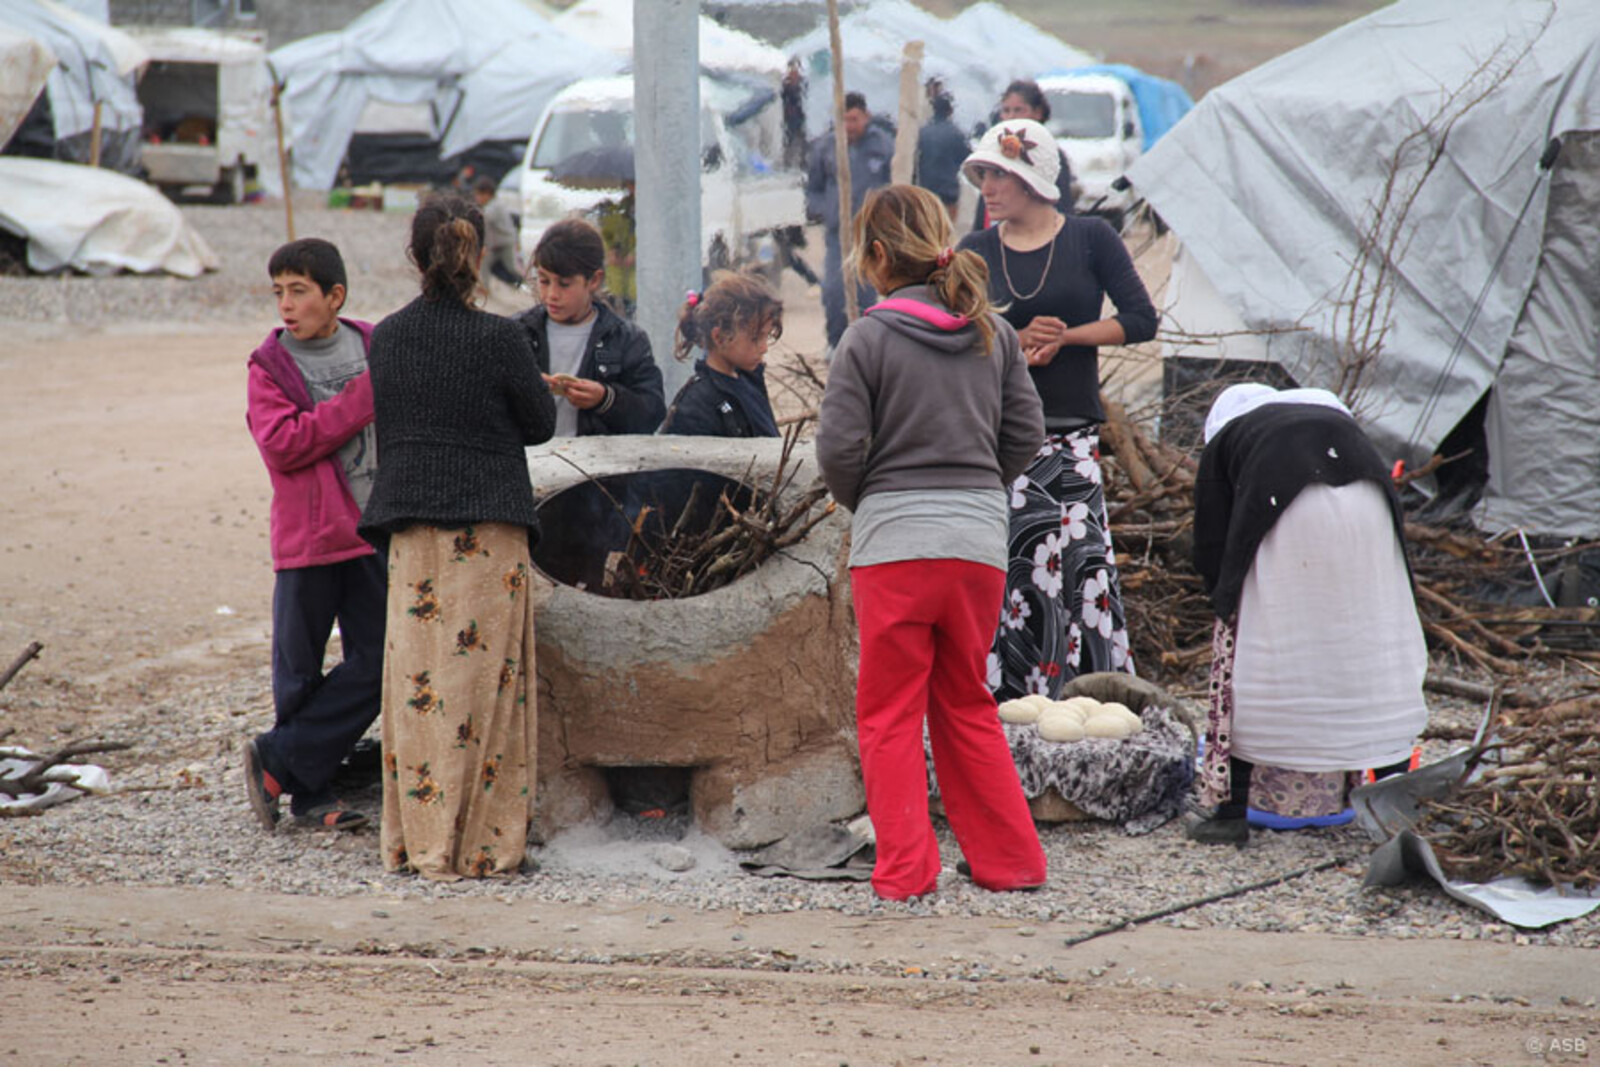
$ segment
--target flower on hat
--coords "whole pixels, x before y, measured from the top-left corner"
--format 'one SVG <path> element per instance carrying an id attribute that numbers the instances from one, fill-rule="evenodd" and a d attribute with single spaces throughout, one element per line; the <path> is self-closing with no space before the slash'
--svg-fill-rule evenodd
<path id="1" fill-rule="evenodd" d="M 1033 162 L 1028 154 L 1039 143 L 1027 139 L 1026 130 L 1002 129 L 998 144 L 1001 154 L 1008 159 L 1021 159 L 1023 163 L 1031 166 Z"/>

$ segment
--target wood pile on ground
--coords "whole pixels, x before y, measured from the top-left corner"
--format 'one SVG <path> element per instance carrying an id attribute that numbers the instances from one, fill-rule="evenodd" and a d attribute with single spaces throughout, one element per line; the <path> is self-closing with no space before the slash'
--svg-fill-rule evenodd
<path id="1" fill-rule="evenodd" d="M 1600 736 L 1594 725 L 1600 703 L 1579 700 L 1519 713 L 1496 729 L 1477 759 L 1469 763 L 1462 780 L 1447 798 L 1422 801 L 1423 816 L 1417 830 L 1428 840 L 1443 870 L 1454 879 L 1481 882 L 1506 875 L 1585 890 L 1600 884 Z"/>

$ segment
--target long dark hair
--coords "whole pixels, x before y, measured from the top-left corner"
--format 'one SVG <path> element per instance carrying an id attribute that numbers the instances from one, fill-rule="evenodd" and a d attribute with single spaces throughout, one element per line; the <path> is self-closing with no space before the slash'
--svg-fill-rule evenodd
<path id="1" fill-rule="evenodd" d="M 1031 79 L 1020 78 L 1012 81 L 1001 95 L 1001 100 L 1010 95 L 1019 95 L 1037 114 L 1037 120 L 1042 124 L 1047 122 L 1052 112 L 1047 98 L 1039 85 Z"/>
<path id="2" fill-rule="evenodd" d="M 477 205 L 454 193 L 445 192 L 427 195 L 414 216 L 408 253 L 422 275 L 422 292 L 427 301 L 450 299 L 467 306 L 473 305 L 481 286 L 478 270 L 479 254 L 484 245 L 485 227 L 483 216 Z"/>

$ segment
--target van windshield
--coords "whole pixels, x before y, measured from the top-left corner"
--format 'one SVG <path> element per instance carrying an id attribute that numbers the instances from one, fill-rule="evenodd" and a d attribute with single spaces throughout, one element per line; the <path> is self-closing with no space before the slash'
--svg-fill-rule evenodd
<path id="1" fill-rule="evenodd" d="M 1051 109 L 1051 115 L 1047 126 L 1057 138 L 1103 139 L 1117 137 L 1116 111 L 1114 98 L 1110 94 L 1059 90 L 1051 90 L 1046 93 Z"/>
<path id="2" fill-rule="evenodd" d="M 603 147 L 630 147 L 633 143 L 633 115 L 631 110 L 585 110 L 559 111 L 552 113 L 538 140 L 530 165 L 535 168 L 549 168 L 580 152 Z"/>

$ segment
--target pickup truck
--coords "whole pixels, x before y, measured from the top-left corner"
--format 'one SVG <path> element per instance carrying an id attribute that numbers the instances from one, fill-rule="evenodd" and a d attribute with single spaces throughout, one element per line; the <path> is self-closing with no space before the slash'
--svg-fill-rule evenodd
<path id="1" fill-rule="evenodd" d="M 786 230 L 806 223 L 801 172 L 776 169 L 782 154 L 781 120 L 775 91 L 738 81 L 702 76 L 700 89 L 701 199 L 702 252 L 704 263 L 713 268 L 759 261 L 769 266 L 776 259 L 769 244 Z M 553 222 L 574 215 L 590 215 L 608 201 L 621 201 L 624 189 L 573 185 L 553 180 L 551 169 L 581 153 L 597 149 L 633 147 L 633 83 L 630 75 L 580 80 L 560 92 L 545 109 L 530 139 L 520 169 L 519 260 L 524 267 L 542 232 Z"/>
<path id="2" fill-rule="evenodd" d="M 1080 191 L 1075 207 L 1079 212 L 1101 214 L 1118 226 L 1133 199 L 1125 183 L 1118 182 L 1134 161 L 1194 106 L 1185 91 L 1175 83 L 1120 65 L 1101 65 L 1046 75 L 1037 80 L 1052 109 L 1047 125 L 1066 154 Z"/>

